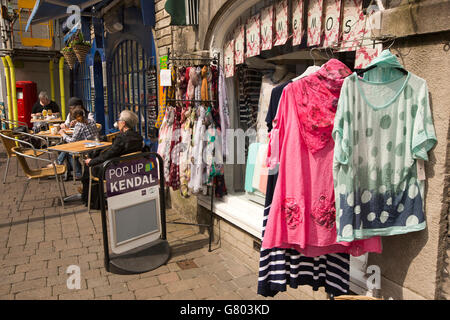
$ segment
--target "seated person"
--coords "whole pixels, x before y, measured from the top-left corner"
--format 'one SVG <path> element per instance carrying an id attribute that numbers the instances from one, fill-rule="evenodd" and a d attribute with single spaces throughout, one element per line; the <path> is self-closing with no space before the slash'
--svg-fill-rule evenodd
<path id="1" fill-rule="evenodd" d="M 141 135 L 134 130 L 138 122 L 138 117 L 134 112 L 127 110 L 123 110 L 120 115 L 119 119 L 117 122 L 118 128 L 120 132 L 115 139 L 112 145 L 109 149 L 102 151 L 97 157 L 85 159 L 85 164 L 90 167 L 92 167 L 92 174 L 97 177 L 100 175 L 101 169 L 103 162 L 113 158 L 119 157 L 126 154 L 142 151 L 143 147 L 143 139 Z M 89 170 L 86 170 L 82 179 L 82 190 L 78 189 L 82 194 L 83 201 L 87 206 L 89 183 Z M 98 207 L 94 204 L 99 202 L 97 187 L 92 187 L 92 204 L 96 207 Z"/>
<path id="2" fill-rule="evenodd" d="M 31 113 L 31 118 L 35 115 L 40 115 L 42 114 L 44 110 L 51 110 L 53 114 L 54 113 L 59 113 L 60 111 L 59 107 L 55 102 L 50 100 L 48 96 L 47 92 L 43 91 L 39 93 L 39 98 L 37 102 L 33 105 Z M 39 128 L 43 125 L 47 125 L 43 122 L 35 122 L 33 127 L 39 132 Z"/>
<path id="3" fill-rule="evenodd" d="M 76 123 L 76 119 L 72 119 L 71 113 L 72 115 L 72 110 L 77 106 L 81 106 L 84 110 L 86 115 L 87 113 L 88 115 L 88 119 L 95 121 L 93 113 L 89 112 L 85 109 L 83 105 L 83 101 L 79 98 L 75 97 L 71 97 L 73 98 L 70 98 L 68 104 L 69 108 L 69 112 L 67 116 L 66 120 L 61 126 L 62 129 L 68 129 L 74 127 Z"/>
<path id="4" fill-rule="evenodd" d="M 63 141 L 68 143 L 85 140 L 93 140 L 97 138 L 99 134 L 95 121 L 90 119 L 86 119 L 85 114 L 85 109 L 81 106 L 76 106 L 71 112 L 73 119 L 75 119 L 76 123 L 74 127 L 74 131 L 72 136 L 67 135 L 63 129 L 60 130 L 59 133 L 62 137 Z M 72 170 L 73 167 L 75 167 L 76 173 L 75 171 L 76 178 L 81 178 L 82 172 L 80 163 L 77 161 L 73 164 L 71 169 L 70 161 L 68 161 L 69 166 L 68 171 Z M 63 164 L 66 159 L 70 157 L 68 153 L 62 152 L 58 157 L 58 164 Z"/>

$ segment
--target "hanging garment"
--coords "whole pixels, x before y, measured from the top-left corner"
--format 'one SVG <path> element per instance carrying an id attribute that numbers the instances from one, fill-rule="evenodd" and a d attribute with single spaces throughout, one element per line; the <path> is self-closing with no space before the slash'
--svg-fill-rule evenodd
<path id="1" fill-rule="evenodd" d="M 209 101 L 208 88 L 208 79 L 207 81 L 208 73 L 208 67 L 206 66 L 204 66 L 201 71 L 202 84 L 201 85 L 201 100 L 207 101 L 208 99 Z"/>
<path id="2" fill-rule="evenodd" d="M 172 139 L 170 149 L 170 159 L 171 159 L 168 185 L 175 191 L 180 188 L 180 175 L 179 171 L 181 146 L 181 116 L 184 104 L 183 102 L 177 102 L 174 111 L 174 118 Z M 186 90 L 187 90 L 186 67 L 181 67 L 177 69 L 176 90 L 176 99 L 181 100 L 185 99 Z"/>
<path id="3" fill-rule="evenodd" d="M 250 69 L 244 66 L 239 66 L 237 71 L 239 82 L 239 114 L 240 128 L 244 129 L 254 128 L 256 131 L 256 126 L 258 110 L 258 106 L 262 79 L 262 74 L 258 70 Z"/>
<path id="4" fill-rule="evenodd" d="M 258 153 L 258 150 L 261 144 L 259 143 L 252 143 L 249 147 L 246 167 L 245 186 L 245 190 L 248 192 L 254 192 L 253 183 L 253 176 L 254 174 L 256 161 Z"/>
<path id="5" fill-rule="evenodd" d="M 336 220 L 333 183 L 333 152 L 334 144 L 331 133 L 338 100 L 343 80 L 352 73 L 344 64 L 335 59 L 331 59 L 317 72 L 296 82 L 291 83 L 284 89 L 280 102 L 277 123 L 274 130 L 278 130 L 280 157 L 279 174 L 263 241 L 262 248 L 293 248 L 308 256 L 317 256 L 330 253 L 348 253 L 358 256 L 366 252 L 381 252 L 381 241 L 379 237 L 348 243 L 336 243 Z"/>
<path id="6" fill-rule="evenodd" d="M 175 191 L 180 188 L 180 183 L 179 166 L 180 162 L 181 140 L 181 108 L 178 104 L 173 110 L 174 114 L 173 130 L 170 148 L 170 159 L 171 159 L 170 163 L 168 185 Z"/>
<path id="7" fill-rule="evenodd" d="M 205 187 L 204 172 L 206 169 L 203 159 L 203 152 L 205 143 L 204 138 L 206 129 L 205 122 L 205 118 L 206 110 L 200 103 L 196 102 L 195 109 L 196 119 L 193 126 L 192 149 L 192 156 L 190 166 L 191 178 L 188 184 L 190 191 L 195 194 L 204 191 Z M 201 89 L 202 85 L 201 78 L 202 68 L 198 67 L 195 69 L 198 81 L 194 91 L 196 101 L 201 100 Z"/>
<path id="8" fill-rule="evenodd" d="M 261 144 L 258 150 L 256 158 L 255 168 L 252 181 L 252 185 L 253 189 L 257 190 L 263 193 L 267 192 L 266 191 L 265 189 L 263 190 L 260 189 L 260 184 L 263 173 L 264 173 L 265 161 L 267 157 L 267 153 L 268 145 L 266 144 Z"/>
<path id="9" fill-rule="evenodd" d="M 180 189 L 182 197 L 189 197 L 189 191 L 188 186 L 190 179 L 191 175 L 190 170 L 190 163 L 192 152 L 192 147 L 191 143 L 192 137 L 192 126 L 193 116 L 194 112 L 191 107 L 185 107 L 182 113 L 181 126 L 181 141 L 180 162 L 179 166 L 180 172 Z"/>
<path id="10" fill-rule="evenodd" d="M 158 113 L 158 116 L 155 124 L 155 128 L 160 128 L 164 119 L 166 112 L 166 101 L 167 91 L 166 87 L 163 87 L 161 85 L 159 90 L 160 96 L 160 105 Z"/>
<path id="11" fill-rule="evenodd" d="M 310 285 L 316 292 L 319 287 L 324 287 L 326 292 L 330 294 L 339 295 L 346 294 L 349 289 L 349 270 L 350 258 L 349 254 L 331 254 L 318 257 L 308 257 L 292 249 L 282 249 L 278 248 L 268 249 L 261 248 L 260 259 L 258 285 L 257 294 L 264 296 L 274 296 L 279 292 L 286 291 L 288 285 L 292 288 L 296 288 L 301 285 Z M 267 181 L 262 237 L 264 238 L 265 229 L 272 201 L 274 191 L 278 176 L 277 167 L 273 170 L 269 170 L 269 175 Z M 274 88 L 271 95 L 269 109 L 266 118 L 267 125 L 270 132 L 272 123 L 275 117 L 283 90 L 290 82 L 286 82 Z"/>
<path id="12" fill-rule="evenodd" d="M 222 153 L 224 157 L 227 157 L 229 153 L 226 136 L 227 131 L 231 126 L 229 114 L 229 109 L 227 91 L 224 73 L 221 67 L 219 77 L 219 87 L 218 89 L 219 101 L 220 123 L 221 133 Z"/>
<path id="13" fill-rule="evenodd" d="M 152 68 L 146 72 L 147 81 L 146 82 L 147 97 L 147 101 L 144 101 L 144 95 L 140 95 L 139 98 L 135 98 L 141 100 L 140 104 L 147 104 L 147 114 L 142 113 L 141 118 L 143 118 L 142 124 L 145 122 L 145 117 L 147 117 L 147 123 L 151 136 L 155 135 L 157 131 L 152 128 L 158 127 L 156 126 L 158 119 L 158 108 L 158 103 L 157 99 L 158 95 L 158 77 L 156 68 Z M 163 115 L 161 119 L 162 121 Z M 165 104 L 164 107 L 165 110 Z"/>
<path id="14" fill-rule="evenodd" d="M 173 131 L 175 113 L 174 110 L 174 106 L 168 105 L 166 109 L 166 114 L 164 118 L 162 126 L 159 133 L 159 139 L 158 152 L 164 160 L 164 174 L 165 184 L 169 186 L 170 174 L 171 158 L 170 153 Z M 175 86 L 177 74 L 177 70 L 175 66 L 171 66 L 171 74 L 172 86 L 164 88 L 166 92 L 166 99 L 175 99 Z"/>
<path id="15" fill-rule="evenodd" d="M 170 184 L 169 183 L 170 175 L 170 166 L 171 162 L 170 153 L 170 149 L 172 140 L 174 120 L 175 113 L 174 112 L 174 107 L 168 106 L 166 111 L 166 115 L 160 130 L 159 137 L 160 135 L 159 141 L 158 152 L 164 160 L 164 177 L 166 185 Z"/>
<path id="16" fill-rule="evenodd" d="M 426 227 L 424 211 L 424 179 L 419 178 L 417 172 L 418 160 L 428 161 L 428 152 L 437 142 L 429 102 L 427 84 L 425 80 L 411 73 L 405 75 L 398 71 L 392 72 L 391 68 L 382 66 L 386 59 L 397 60 L 387 49 L 379 60 L 375 59 L 372 64 L 376 65 L 381 61 L 381 66 L 366 72 L 374 74 L 368 76 L 382 81 L 370 81 L 359 78 L 355 72 L 345 80 L 340 98 L 333 135 L 335 142 L 334 168 L 336 200 L 336 210 L 340 213 L 336 222 L 338 232 L 337 237 L 338 241 L 351 241 L 377 235 L 388 236 L 422 230 Z"/>
<path id="17" fill-rule="evenodd" d="M 272 90 L 278 85 L 273 82 L 270 75 L 266 75 L 262 77 L 258 107 L 257 122 L 256 128 L 257 132 L 257 142 L 264 143 L 268 143 L 269 140 L 268 135 L 268 127 L 266 123 L 265 118 L 267 116 L 269 108 Z M 279 83 L 284 83 L 294 76 L 288 73 Z"/>

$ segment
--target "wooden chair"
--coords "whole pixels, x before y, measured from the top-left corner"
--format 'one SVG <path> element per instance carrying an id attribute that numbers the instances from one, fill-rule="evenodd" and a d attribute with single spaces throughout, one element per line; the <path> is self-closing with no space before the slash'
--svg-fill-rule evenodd
<path id="1" fill-rule="evenodd" d="M 92 167 L 89 167 L 89 174 L 90 180 L 89 178 L 88 204 L 88 213 L 90 213 L 91 196 L 92 186 L 92 182 L 99 182 L 100 180 L 99 178 L 92 175 Z M 123 155 L 120 157 L 124 157 L 133 155 L 141 153 L 140 150 L 139 152 L 130 153 L 130 154 Z M 104 181 L 103 179 L 103 183 L 106 183 L 105 179 Z"/>
<path id="2" fill-rule="evenodd" d="M 31 180 L 36 179 L 51 177 L 55 177 L 57 182 L 60 194 L 60 199 L 64 209 L 64 202 L 62 190 L 64 190 L 64 197 L 67 196 L 64 184 L 61 177 L 66 171 L 66 165 L 58 165 L 50 160 L 45 159 L 41 158 L 25 153 L 27 151 L 22 147 L 13 147 L 12 150 L 15 154 L 17 158 L 19 163 L 28 179 L 25 184 L 23 192 L 18 203 L 17 210 L 19 211 L 20 206 L 29 184 Z M 45 162 L 48 164 L 52 164 L 52 168 L 47 168 L 47 167 L 35 169 L 31 169 L 27 163 L 26 158 L 34 159 L 38 161 Z M 61 178 L 62 188 L 61 187 L 59 177 Z M 49 153 L 47 150 L 43 152 Z"/>
<path id="3" fill-rule="evenodd" d="M 107 142 L 111 142 L 111 144 L 120 133 L 120 131 L 116 131 L 118 132 L 111 133 L 106 135 L 106 138 Z"/>
<path id="4" fill-rule="evenodd" d="M 26 145 L 30 147 L 23 151 L 25 154 L 34 156 L 39 157 L 45 153 L 40 149 L 36 150 L 32 145 L 27 142 L 18 139 L 14 137 L 12 130 L 0 130 L 0 139 L 5 149 L 7 156 L 7 162 L 3 182 L 5 184 L 10 164 L 11 158 L 16 157 L 17 160 L 16 154 L 11 150 L 19 144 Z M 17 167 L 16 176 L 18 176 L 18 169 L 19 163 L 17 163 Z"/>

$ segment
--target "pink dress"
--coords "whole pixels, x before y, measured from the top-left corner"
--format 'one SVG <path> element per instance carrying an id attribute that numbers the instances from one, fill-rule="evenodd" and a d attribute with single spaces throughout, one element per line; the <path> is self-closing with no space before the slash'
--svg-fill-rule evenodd
<path id="1" fill-rule="evenodd" d="M 358 241 L 337 243 L 335 202 L 332 165 L 333 161 L 334 142 L 331 136 L 340 90 L 344 80 L 351 72 L 344 64 L 335 59 L 331 59 L 320 70 L 313 74 L 290 84 L 284 89 L 279 105 L 279 109 L 270 138 L 270 146 L 268 164 L 273 164 L 273 158 L 279 157 L 280 162 L 278 179 L 264 235 L 262 247 L 266 249 L 277 248 L 291 248 L 311 257 L 332 253 L 347 253 L 358 256 L 368 252 L 381 253 L 381 238 L 377 237 Z"/>

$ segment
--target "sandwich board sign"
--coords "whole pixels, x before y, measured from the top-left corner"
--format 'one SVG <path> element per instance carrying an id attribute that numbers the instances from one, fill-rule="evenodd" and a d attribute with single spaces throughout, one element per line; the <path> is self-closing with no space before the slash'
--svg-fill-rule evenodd
<path id="1" fill-rule="evenodd" d="M 170 249 L 165 238 L 165 207 L 161 205 L 164 200 L 164 192 L 163 183 L 160 179 L 161 174 L 159 157 L 150 156 L 143 154 L 108 161 L 104 166 L 103 176 L 106 183 L 106 190 L 108 209 L 107 219 L 109 224 L 109 232 L 104 229 L 104 241 L 109 240 L 112 253 L 111 260 L 116 259 L 119 265 L 121 265 L 121 255 L 126 257 L 121 266 L 116 266 L 120 269 L 134 273 L 145 272 L 163 264 L 168 260 Z M 102 219 L 106 219 L 106 210 L 102 209 Z M 159 260 L 163 263 L 158 264 L 155 255 L 162 255 Z M 109 235 L 109 239 L 105 239 L 105 230 Z M 105 259 L 109 247 L 105 246 Z M 133 254 L 136 255 L 137 260 L 133 263 Z M 144 260 L 147 252 L 150 260 Z"/>

